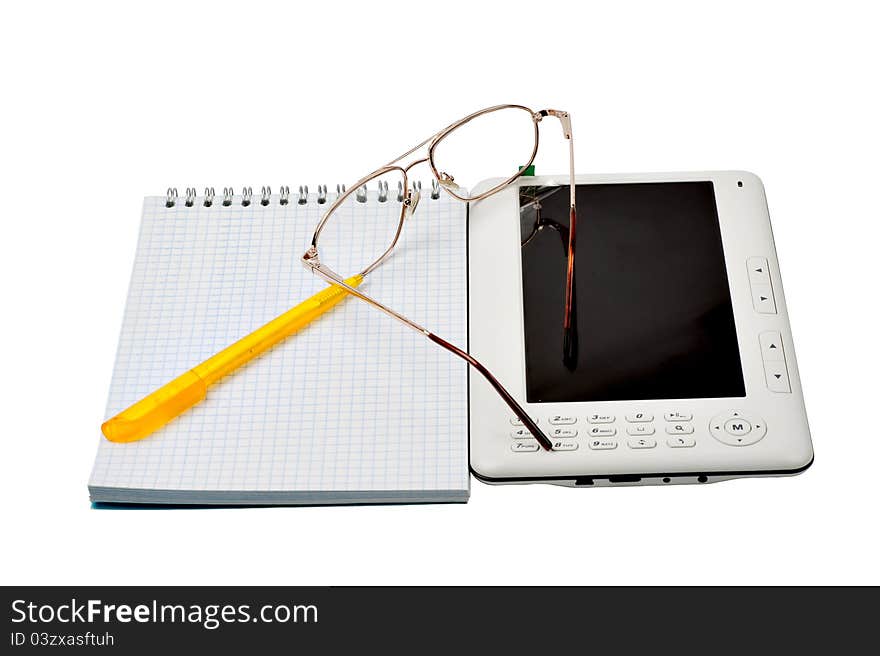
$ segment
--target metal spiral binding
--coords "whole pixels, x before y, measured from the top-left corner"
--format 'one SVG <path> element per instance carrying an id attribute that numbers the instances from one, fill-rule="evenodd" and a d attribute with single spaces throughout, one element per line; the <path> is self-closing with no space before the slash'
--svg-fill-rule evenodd
<path id="1" fill-rule="evenodd" d="M 271 187 L 267 185 L 261 187 L 259 206 L 268 207 L 273 203 L 273 196 Z M 176 208 L 179 199 L 177 187 L 169 187 L 166 193 L 165 208 Z M 185 187 L 184 207 L 193 207 L 199 200 L 195 187 Z M 377 186 L 377 199 L 381 204 L 389 200 L 389 186 L 387 181 L 378 181 Z M 223 207 L 231 207 L 237 197 L 232 187 L 223 187 L 222 199 L 221 203 Z M 328 204 L 328 186 L 320 183 L 317 187 L 317 194 L 313 201 L 320 205 Z M 278 205 L 285 206 L 291 203 L 290 186 L 283 185 L 279 187 Z M 253 188 L 245 185 L 242 189 L 240 203 L 241 207 L 249 207 L 253 200 Z M 309 185 L 299 185 L 296 203 L 302 206 L 309 203 Z M 204 207 L 213 207 L 216 195 L 214 187 L 205 187 L 202 203 Z M 356 189 L 354 195 L 357 202 L 366 203 L 368 199 L 367 184 Z M 436 200 L 440 198 L 440 185 L 436 179 L 431 179 L 430 199 Z M 396 197 L 398 202 L 403 202 L 406 195 L 402 181 L 399 181 Z M 336 199 L 347 193 L 345 184 L 336 184 Z M 410 189 L 414 191 L 422 191 L 422 181 L 412 181 Z"/>
<path id="2" fill-rule="evenodd" d="M 404 202 L 405 194 L 402 181 L 398 181 L 397 202 Z M 412 191 L 416 192 L 416 191 L 420 192 L 422 187 L 421 181 L 413 181 L 412 186 Z"/>

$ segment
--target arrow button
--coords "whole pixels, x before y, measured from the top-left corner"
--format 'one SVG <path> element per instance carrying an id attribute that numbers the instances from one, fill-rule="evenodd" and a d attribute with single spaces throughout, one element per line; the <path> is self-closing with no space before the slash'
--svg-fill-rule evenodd
<path id="1" fill-rule="evenodd" d="M 766 258 L 758 256 L 748 258 L 747 264 L 750 281 L 753 284 L 765 284 L 770 285 L 771 281 L 769 273 L 768 264 Z"/>
<path id="2" fill-rule="evenodd" d="M 757 312 L 763 314 L 776 314 L 777 311 L 771 285 L 768 283 L 756 283 L 752 282 L 753 303 L 754 307 Z"/>
<path id="3" fill-rule="evenodd" d="M 770 362 L 784 362 L 784 351 L 783 344 L 779 331 L 766 331 L 759 334 L 759 341 L 762 358 L 765 363 Z"/>
<path id="4" fill-rule="evenodd" d="M 765 367 L 766 379 L 768 388 L 773 392 L 786 393 L 791 393 L 790 383 L 787 370 L 784 362 L 766 362 Z"/>

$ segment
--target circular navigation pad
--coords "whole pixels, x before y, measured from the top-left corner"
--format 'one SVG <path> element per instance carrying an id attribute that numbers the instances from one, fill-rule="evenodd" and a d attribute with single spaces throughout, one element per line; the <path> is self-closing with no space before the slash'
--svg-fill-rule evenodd
<path id="1" fill-rule="evenodd" d="M 754 444 L 761 440 L 766 434 L 766 423 L 760 418 L 746 414 L 739 410 L 732 410 L 718 415 L 712 419 L 709 425 L 710 431 L 714 438 L 723 443 L 732 446 L 746 446 Z"/>

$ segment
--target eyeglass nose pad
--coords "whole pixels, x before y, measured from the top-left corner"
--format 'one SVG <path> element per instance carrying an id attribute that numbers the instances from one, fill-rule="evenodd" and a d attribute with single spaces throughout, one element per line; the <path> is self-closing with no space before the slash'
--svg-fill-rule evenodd
<path id="1" fill-rule="evenodd" d="M 437 180 L 440 185 L 448 189 L 458 189 L 459 185 L 454 181 L 454 177 L 450 175 L 444 171 L 445 172 L 440 172 L 440 176 Z"/>
<path id="2" fill-rule="evenodd" d="M 418 205 L 420 198 L 420 191 L 418 190 L 410 191 L 407 199 L 408 201 L 408 211 L 407 216 L 410 217 L 414 214 Z"/>

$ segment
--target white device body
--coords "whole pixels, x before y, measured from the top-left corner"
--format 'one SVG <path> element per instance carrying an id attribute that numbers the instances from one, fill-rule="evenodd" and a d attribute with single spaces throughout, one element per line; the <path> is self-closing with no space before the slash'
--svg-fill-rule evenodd
<path id="1" fill-rule="evenodd" d="M 746 397 L 526 404 L 526 382 L 518 189 L 520 185 L 568 185 L 568 176 L 525 177 L 504 191 L 469 206 L 469 350 L 501 381 L 553 441 L 556 429 L 577 430 L 577 437 L 566 439 L 566 451 L 517 451 L 512 412 L 478 373 L 470 371 L 470 462 L 473 473 L 484 482 L 500 484 L 541 482 L 565 485 L 631 485 L 709 482 L 748 476 L 787 475 L 800 473 L 812 464 L 813 452 L 799 375 L 763 185 L 758 177 L 744 171 L 646 174 L 577 175 L 576 184 L 705 181 L 713 182 L 746 393 Z M 649 446 L 637 449 L 640 437 L 628 434 L 638 424 L 649 424 L 654 431 L 643 438 Z M 551 417 L 576 418 L 575 424 L 552 425 Z M 489 188 L 499 181 L 491 180 L 480 184 L 474 191 Z M 639 415 L 652 417 L 651 422 L 629 422 Z M 578 215 L 579 222 L 590 221 L 589 215 Z"/>

